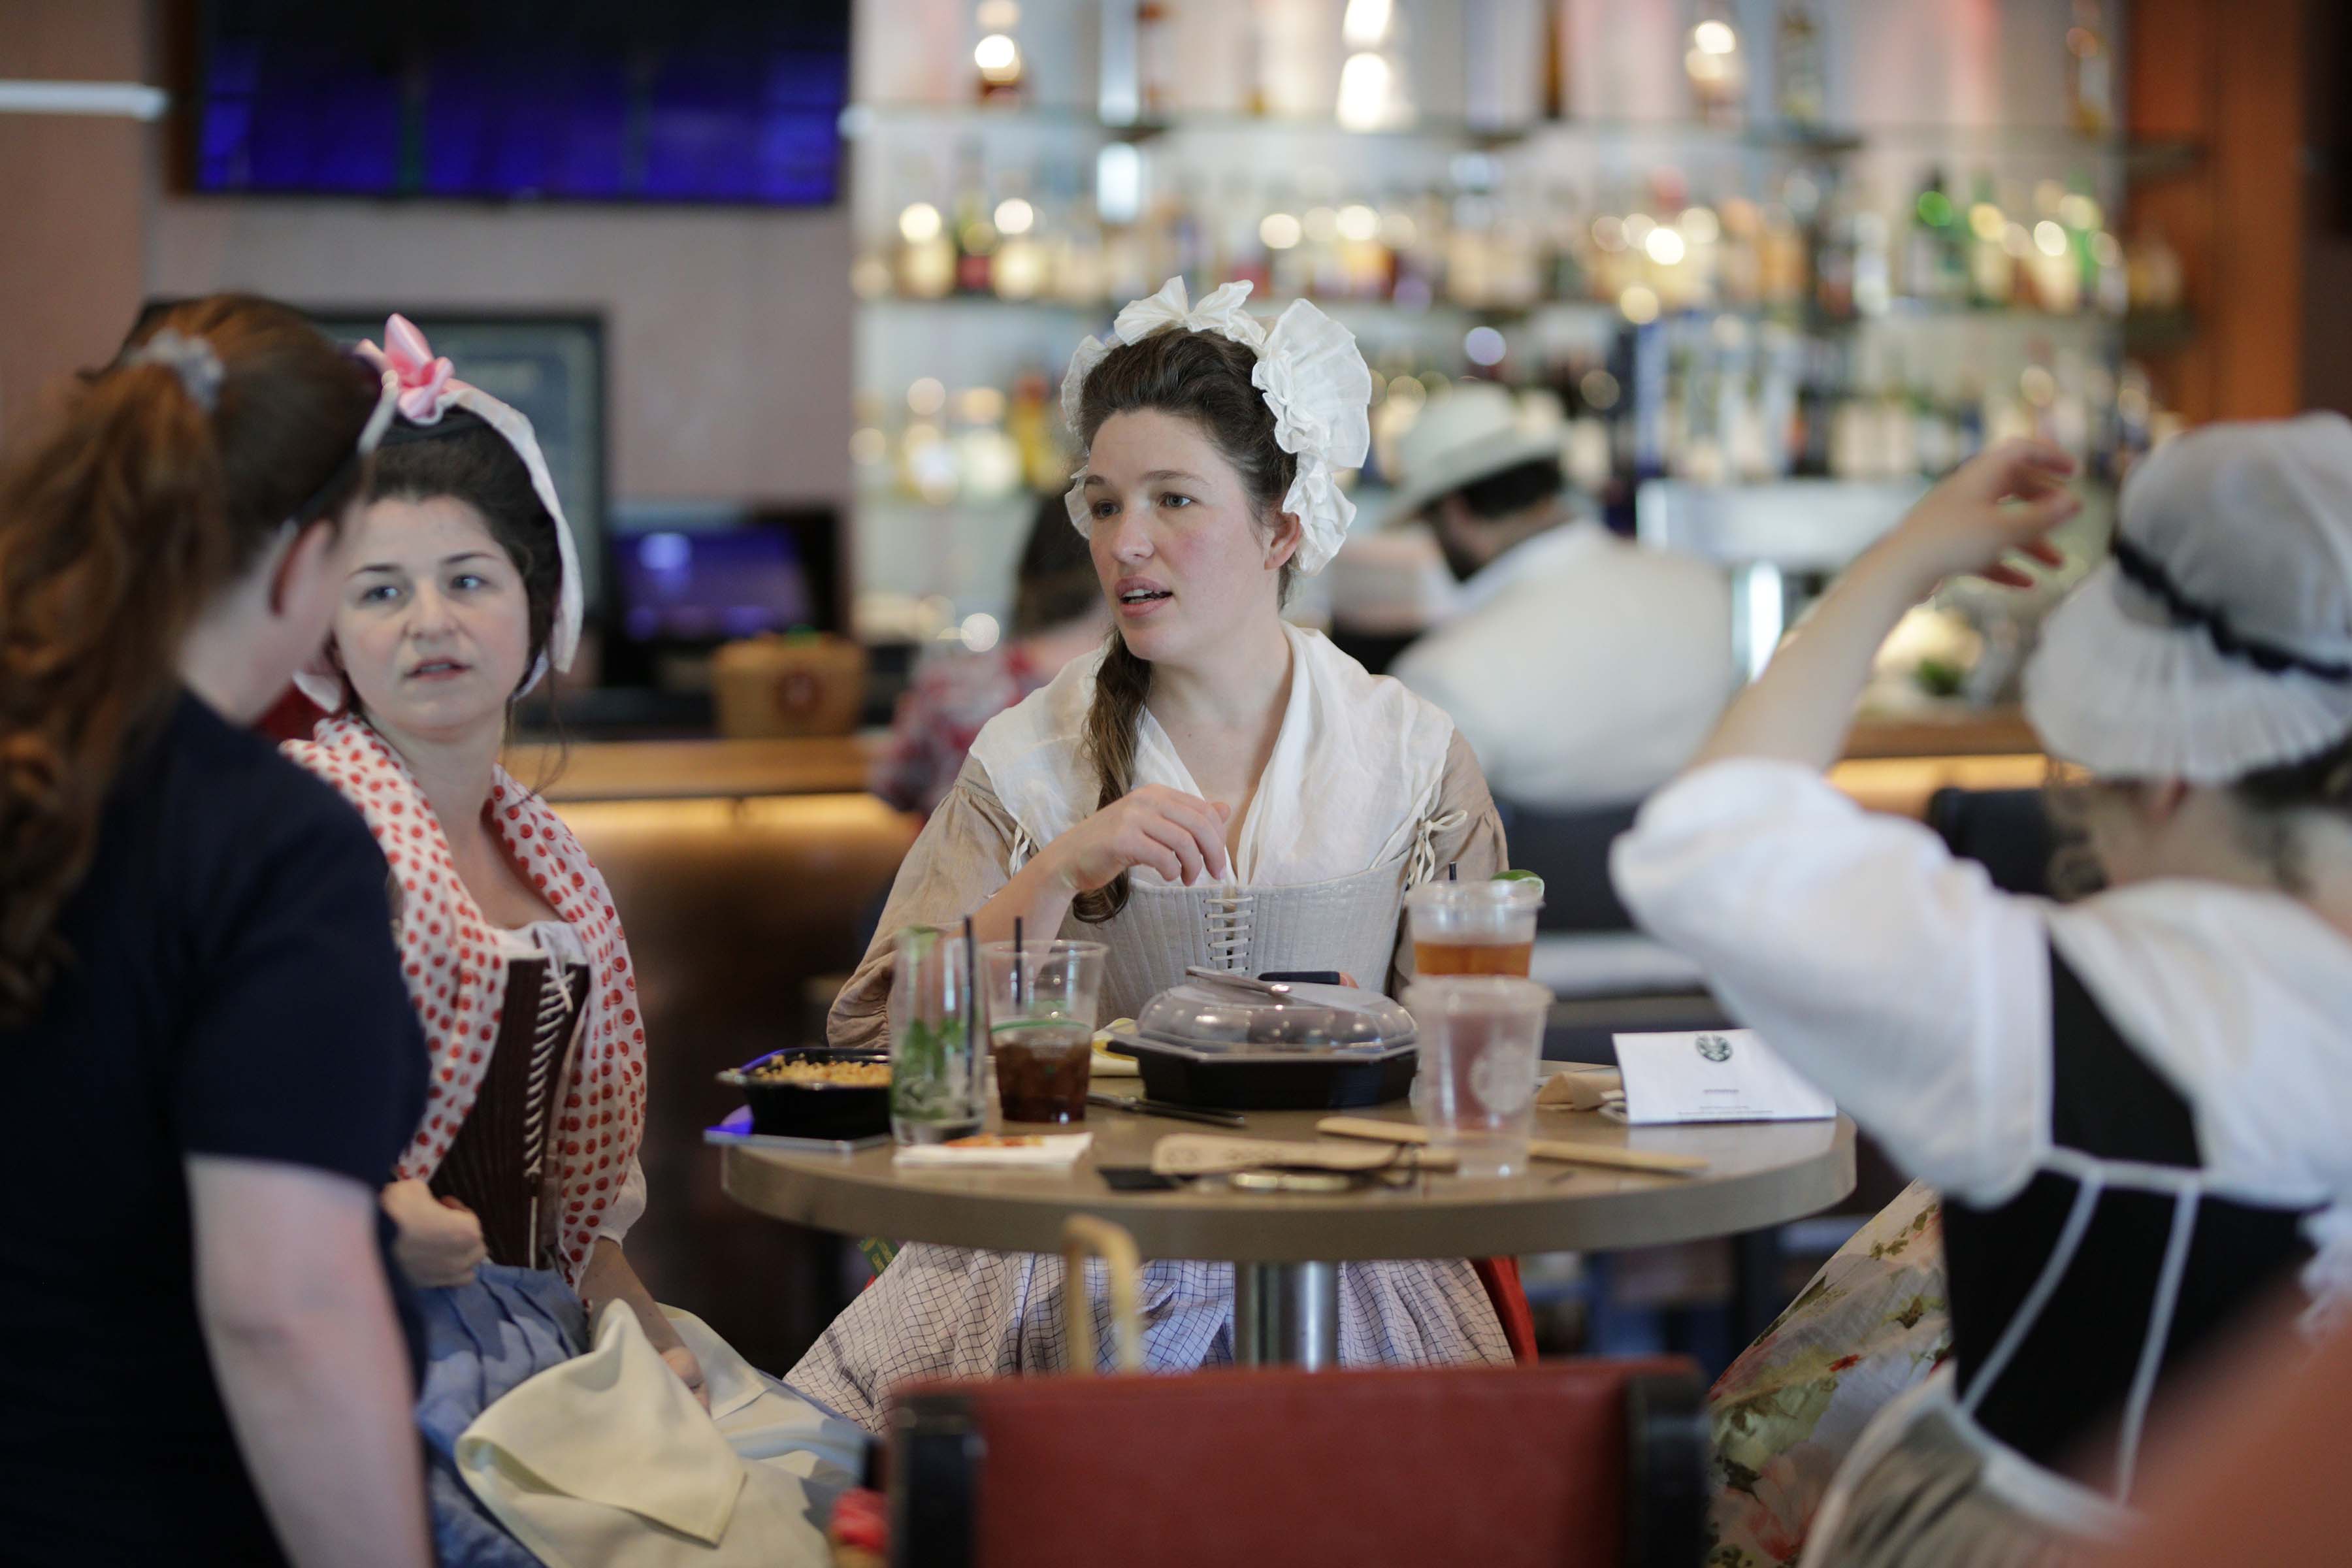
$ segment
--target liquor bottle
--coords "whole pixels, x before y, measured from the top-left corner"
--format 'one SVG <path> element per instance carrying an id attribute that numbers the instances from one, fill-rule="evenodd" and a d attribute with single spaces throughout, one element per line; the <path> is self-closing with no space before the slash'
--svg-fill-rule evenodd
<path id="1" fill-rule="evenodd" d="M 1858 194 L 1848 218 L 1853 272 L 1853 292 L 1855 313 L 1864 317 L 1885 316 L 1892 307 L 1893 287 L 1888 222 L 1866 190 Z"/>
<path id="2" fill-rule="evenodd" d="M 1215 284 L 1215 257 L 1205 224 L 1202 220 L 1196 191 L 1189 178 L 1179 178 L 1171 192 L 1155 200 L 1152 216 L 1165 252 L 1155 266 L 1167 268 L 1165 275 L 1181 275 L 1202 292 Z"/>
<path id="3" fill-rule="evenodd" d="M 2077 132 L 2087 136 L 2109 135 L 2115 125 L 2114 69 L 2099 0 L 2074 0 L 2074 26 L 2066 32 L 2069 94 L 2072 123 Z"/>
<path id="4" fill-rule="evenodd" d="M 1763 300 L 1760 268 L 1764 218 L 1763 209 L 1746 196 L 1734 196 L 1722 202 L 1719 211 L 1720 239 L 1717 270 L 1719 294 L 1725 304 L 1736 309 L 1753 308 Z"/>
<path id="5" fill-rule="evenodd" d="M 2068 189 L 2059 204 L 2058 218 L 2068 243 L 2069 254 L 2078 274 L 2078 298 L 2096 302 L 2102 271 L 2095 241 L 2103 229 L 2105 215 L 2097 200 L 2087 191 L 2087 176 L 2078 171 L 2069 181 Z"/>
<path id="6" fill-rule="evenodd" d="M 1173 68 L 1171 53 L 1173 47 L 1172 25 L 1169 18 L 1170 6 L 1160 0 L 1137 0 L 1133 35 L 1136 51 L 1136 76 L 1139 101 L 1144 120 L 1163 119 L 1171 108 Z"/>
<path id="7" fill-rule="evenodd" d="M 2040 181 L 2035 189 L 2032 230 L 2032 246 L 2025 265 L 2036 302 L 2042 310 L 2056 314 L 2072 314 L 2081 308 L 2083 278 L 2063 220 L 2064 191 L 2055 181 Z"/>
<path id="8" fill-rule="evenodd" d="M 929 165 L 919 160 L 909 163 L 900 181 L 902 190 L 912 197 L 901 206 L 897 218 L 898 246 L 896 256 L 895 284 L 898 293 L 912 299 L 938 299 L 953 291 L 956 277 L 955 246 L 939 205 L 920 194 L 933 184 Z"/>
<path id="9" fill-rule="evenodd" d="M 1724 0 L 1700 0 L 1699 19 L 1690 31 L 1684 62 L 1698 118 L 1713 124 L 1736 124 L 1746 85 L 1746 68 L 1738 37 Z"/>
<path id="10" fill-rule="evenodd" d="M 1444 251 L 1446 294 L 1452 303 L 1472 309 L 1486 308 L 1496 302 L 1492 230 L 1494 213 L 1484 159 L 1465 159 L 1457 174 L 1458 185 L 1452 206 Z"/>
<path id="11" fill-rule="evenodd" d="M 1433 192 L 1425 191 L 1415 196 L 1401 193 L 1381 206 L 1381 231 L 1396 261 L 1391 298 L 1401 306 L 1417 310 L 1426 308 L 1437 300 L 1444 286 L 1443 202 Z"/>
<path id="12" fill-rule="evenodd" d="M 1266 48 L 1265 21 L 1256 4 L 1243 5 L 1243 25 L 1239 31 L 1240 112 L 1253 118 L 1264 118 L 1268 109 L 1265 79 Z"/>
<path id="13" fill-rule="evenodd" d="M 1343 205 L 1338 213 L 1339 279 L 1342 298 L 1376 300 L 1390 297 L 1396 275 L 1396 258 L 1382 237 L 1379 209 L 1370 200 L 1358 200 Z"/>
<path id="14" fill-rule="evenodd" d="M 1084 307 L 1099 306 L 1111 292 L 1106 275 L 1101 226 L 1091 199 L 1075 195 L 1063 207 L 1068 217 L 1056 226 L 1052 241 L 1051 293 L 1057 300 Z M 1074 175 L 1066 181 L 1065 188 L 1076 192 L 1078 184 Z"/>
<path id="15" fill-rule="evenodd" d="M 1543 52 L 1541 114 L 1546 121 L 1555 122 L 1567 119 L 1570 109 L 1569 101 L 1564 15 L 1569 0 L 1543 0 L 1543 30 L 1541 43 Z"/>
<path id="16" fill-rule="evenodd" d="M 1224 227 L 1220 244 L 1217 274 L 1221 279 L 1251 282 L 1255 298 L 1265 298 L 1272 283 L 1267 248 L 1262 237 L 1263 203 L 1255 198 L 1242 176 L 1237 173 L 1227 175 L 1219 206 Z"/>
<path id="17" fill-rule="evenodd" d="M 1039 212 L 1028 196 L 1026 180 L 1008 182 L 1006 196 L 996 205 L 992 217 L 998 237 L 990 282 L 998 298 L 1015 300 L 1034 299 L 1045 290 L 1049 281 L 1050 252 L 1039 231 Z"/>
<path id="18" fill-rule="evenodd" d="M 1817 128 L 1827 111 L 1822 34 L 1811 0 L 1781 0 L 1776 39 L 1775 66 L 1779 116 L 1792 127 Z"/>
<path id="19" fill-rule="evenodd" d="M 1525 181 L 1518 181 L 1496 205 L 1490 247 L 1490 302 L 1497 309 L 1526 310 L 1535 305 L 1542 296 L 1545 279 L 1536 223 L 1540 210 L 1538 201 Z"/>
<path id="20" fill-rule="evenodd" d="M 1998 201 L 1993 177 L 1987 172 L 1979 175 L 1969 211 L 1969 276 L 1970 302 L 1981 308 L 2007 308 L 2016 295 L 2016 261 L 2006 242 L 2009 222 Z"/>
<path id="21" fill-rule="evenodd" d="M 1304 297 L 1311 291 L 1311 257 L 1306 245 L 1301 204 L 1296 197 L 1293 186 L 1276 184 L 1270 190 L 1270 209 L 1260 225 L 1261 237 L 1268 252 L 1268 297 L 1284 300 Z"/>
<path id="22" fill-rule="evenodd" d="M 983 37 L 975 47 L 974 59 L 977 73 L 976 97 L 983 105 L 1010 107 L 1020 103 L 1025 95 L 1025 62 L 1015 40 L 1006 32 L 992 32 Z"/>
<path id="23" fill-rule="evenodd" d="M 1938 166 L 1931 169 L 1915 201 L 1906 249 L 1905 289 L 1910 297 L 1929 304 L 1951 304 L 1966 297 L 1966 271 L 1961 260 L 1960 216 L 1945 187 L 1945 171 Z"/>
<path id="24" fill-rule="evenodd" d="M 1805 231 L 1792 209 L 1786 203 L 1775 201 L 1765 210 L 1759 251 L 1759 275 L 1763 303 L 1771 310 L 1788 310 L 1801 306 L 1806 295 L 1808 258 Z"/>
<path id="25" fill-rule="evenodd" d="M 1831 322 L 1851 321 L 1856 313 L 1854 232 L 1853 223 L 1853 197 L 1843 184 L 1815 206 L 1811 221 L 1806 225 L 1807 247 L 1813 287 L 1815 310 Z"/>
<path id="26" fill-rule="evenodd" d="M 953 235 L 956 250 L 956 291 L 969 296 L 992 293 L 992 259 L 999 237 L 993 224 L 980 151 L 976 142 L 967 144 L 961 158 Z"/>
<path id="27" fill-rule="evenodd" d="M 1914 385 L 1911 397 L 1914 431 L 1913 444 L 1918 472 L 1931 478 L 1941 478 L 1960 461 L 1960 430 L 1949 405 L 1924 382 Z"/>
<path id="28" fill-rule="evenodd" d="M 1069 466 L 1055 436 L 1055 424 L 1059 413 L 1049 405 L 1047 376 L 1044 370 L 1033 365 L 1024 367 L 1014 379 L 1006 420 L 1006 430 L 1018 450 L 1024 481 L 1033 491 L 1049 492 L 1066 487 Z"/>

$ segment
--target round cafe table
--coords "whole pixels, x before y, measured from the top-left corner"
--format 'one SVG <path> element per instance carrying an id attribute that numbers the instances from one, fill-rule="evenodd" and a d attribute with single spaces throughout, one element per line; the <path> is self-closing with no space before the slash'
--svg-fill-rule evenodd
<path id="1" fill-rule="evenodd" d="M 1058 1253 L 1069 1217 L 1094 1215 L 1128 1229 L 1143 1258 L 1223 1260 L 1235 1265 L 1235 1353 L 1244 1363 L 1336 1364 L 1339 1262 L 1612 1250 L 1751 1231 L 1817 1212 L 1847 1194 L 1855 1184 L 1851 1120 L 1629 1128 L 1593 1112 L 1538 1110 L 1536 1138 L 1701 1156 L 1708 1168 L 1694 1175 L 1659 1175 L 1537 1160 L 1525 1175 L 1481 1180 L 1424 1172 L 1405 1187 L 1366 1186 L 1342 1194 L 1250 1194 L 1206 1179 L 1162 1192 L 1113 1192 L 1097 1168 L 1148 1165 L 1160 1138 L 1189 1132 L 1310 1141 L 1326 1111 L 1253 1112 L 1245 1129 L 1225 1129 L 1090 1106 L 1083 1127 L 1094 1142 L 1069 1170 L 898 1171 L 887 1145 L 843 1155 L 785 1152 L 739 1145 L 724 1150 L 724 1190 L 754 1211 L 837 1233 L 1006 1251 Z M 1413 1112 L 1402 1101 L 1344 1114 L 1412 1123 Z M 1132 1094 L 1135 1080 L 1108 1079 L 1097 1087 Z M 1018 1126 L 1020 1131 L 1080 1131 Z M 988 1131 L 1002 1131 L 992 1107 Z"/>

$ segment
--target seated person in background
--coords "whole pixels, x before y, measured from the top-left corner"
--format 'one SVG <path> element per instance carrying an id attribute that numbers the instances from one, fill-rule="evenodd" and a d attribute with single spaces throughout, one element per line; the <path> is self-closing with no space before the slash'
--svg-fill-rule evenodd
<path id="1" fill-rule="evenodd" d="M 368 822 L 387 865 L 408 1000 L 425 1026 L 432 1071 L 424 1116 L 382 1201 L 399 1227 L 398 1258 L 423 1294 L 429 1358 L 420 1417 L 432 1446 L 436 1534 L 444 1563 L 523 1563 L 531 1558 L 478 1510 L 453 1463 L 454 1439 L 485 1406 L 531 1375 L 584 1351 L 604 1305 L 625 1301 L 653 1348 L 709 1408 L 702 1354 L 728 1358 L 739 1403 L 721 1409 L 721 1428 L 745 1457 L 767 1457 L 816 1432 L 777 1432 L 771 1418 L 804 1416 L 804 1406 L 776 1395 L 696 1320 L 672 1321 L 633 1270 L 622 1244 L 646 1207 L 638 1151 L 646 1119 L 646 1038 L 626 938 L 599 870 L 555 812 L 499 765 L 513 702 L 545 676 L 570 667 L 582 620 L 578 572 L 567 524 L 527 418 L 451 374 L 403 318 L 388 323 L 385 354 L 407 391 L 369 478 L 341 598 L 324 648 L 299 679 L 328 718 L 286 753 L 342 791 Z"/>
<path id="2" fill-rule="evenodd" d="M 1475 763 L 1443 713 L 1280 616 L 1293 574 L 1320 569 L 1343 537 L 1351 509 L 1331 475 L 1364 457 L 1370 375 L 1349 334 L 1307 302 L 1294 303 L 1270 330 L 1244 311 L 1248 285 L 1225 285 L 1191 309 L 1179 279 L 1159 294 L 1120 311 L 1112 346 L 1087 340 L 1072 359 L 1063 402 L 1089 455 L 1067 501 L 1118 628 L 1105 650 L 1074 661 L 1047 687 L 991 722 L 901 868 L 875 943 L 835 1004 L 827 1034 L 835 1046 L 884 1045 L 896 938 L 907 926 L 973 921 L 982 942 L 1060 934 L 1106 942 L 1105 1016 L 1131 1016 L 1195 963 L 1243 971 L 1339 970 L 1386 986 L 1411 965 L 1401 906 L 1405 889 L 1454 860 L 1467 879 L 1504 867 L 1502 832 Z M 876 1431 L 892 1391 L 910 1380 L 1054 1370 L 1109 1350 L 1064 1342 L 1060 1259 L 921 1244 L 901 1251 L 788 1375 L 794 1389 Z M 1511 1360 L 1496 1308 L 1468 1261 L 1345 1264 L 1339 1270 L 1339 1358 L 1348 1365 Z M 1203 1261 L 1153 1261 L 1145 1269 L 1142 1310 L 1147 1364 L 1183 1371 L 1233 1360 L 1231 1268 Z"/>
<path id="3" fill-rule="evenodd" d="M 421 1045 L 386 935 L 382 862 L 341 801 L 247 732 L 322 632 L 341 584 L 351 504 L 394 390 L 286 306 L 223 295 L 173 305 L 142 325 L 116 363 L 81 382 L 0 479 L 0 1552 L 8 1564 L 299 1563 L 310 1568 L 422 1568 L 430 1559 L 411 1404 L 415 1370 L 379 1235 L 376 1193 L 415 1126 L 425 1094 Z"/>
<path id="4" fill-rule="evenodd" d="M 1429 404 L 1400 443 L 1400 485 L 1391 517 L 1426 521 L 1462 588 L 1454 617 L 1405 649 L 1391 672 L 1414 692 L 1445 710 L 1474 750 L 1495 797 L 1507 805 L 1557 811 L 1636 802 L 1689 761 L 1740 682 L 1731 647 L 1731 599 L 1723 574 L 1699 560 L 1643 548 L 1613 535 L 1567 492 L 1556 435 L 1525 429 L 1509 393 L 1490 384 L 1466 383 Z"/>
<path id="5" fill-rule="evenodd" d="M 1012 619 L 1005 639 L 991 649 L 925 656 L 898 701 L 887 746 L 876 760 L 870 788 L 898 810 L 929 816 L 950 790 L 974 739 L 987 721 L 1046 684 L 1073 658 L 1099 648 L 1112 624 L 1083 540 L 1070 526 L 1065 499 L 1056 493 L 1040 500 L 1016 567 Z"/>
<path id="6" fill-rule="evenodd" d="M 2046 535 L 2079 505 L 2062 487 L 2073 463 L 2046 443 L 2006 443 L 1959 468 L 1854 563 L 1729 712 L 1688 773 L 1653 797 L 1614 856 L 1619 890 L 1643 927 L 1698 960 L 1725 1002 L 1922 1179 L 1940 1188 L 1954 1350 L 1943 1371 L 1883 1411 L 1863 1433 L 1814 1521 L 1803 1562 L 1856 1567 L 2068 1563 L 2126 1526 L 2139 1434 L 2178 1370 L 2248 1303 L 2294 1277 L 2329 1305 L 2352 1275 L 2352 422 L 2329 415 L 2191 432 L 2147 460 L 2126 486 L 2115 552 L 2051 616 L 2025 679 L 2027 711 L 2049 751 L 2093 775 L 2072 793 L 2109 889 L 2067 908 L 2002 893 L 1920 823 L 1866 813 L 1826 783 L 1875 649 L 1901 614 L 1956 572 L 2025 585 L 2011 551 L 2054 563 Z"/>

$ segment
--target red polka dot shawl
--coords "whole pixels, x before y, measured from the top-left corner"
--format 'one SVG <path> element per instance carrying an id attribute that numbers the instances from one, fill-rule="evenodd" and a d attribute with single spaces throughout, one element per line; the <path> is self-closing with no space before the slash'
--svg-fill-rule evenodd
<path id="1" fill-rule="evenodd" d="M 425 1117 L 395 1172 L 401 1179 L 430 1179 L 477 1100 L 502 1016 L 508 973 L 490 925 L 455 871 L 447 841 L 425 794 L 396 752 L 364 721 L 338 715 L 320 722 L 311 741 L 288 742 L 285 754 L 338 788 L 359 808 L 382 848 L 401 899 L 397 934 L 405 984 L 427 1037 L 432 1064 Z M 495 776 L 490 819 L 511 863 L 576 931 L 597 970 L 585 1004 L 577 1066 L 563 1100 L 555 1152 L 561 1162 L 560 1260 L 564 1276 L 576 1279 L 642 1139 L 645 1095 L 645 1038 L 629 952 L 604 880 L 575 837 L 546 804 L 499 769 Z"/>

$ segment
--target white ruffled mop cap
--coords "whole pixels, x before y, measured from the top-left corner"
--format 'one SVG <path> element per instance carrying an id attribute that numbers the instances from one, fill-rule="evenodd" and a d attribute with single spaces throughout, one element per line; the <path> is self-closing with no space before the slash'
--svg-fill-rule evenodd
<path id="1" fill-rule="evenodd" d="M 2053 753 L 2114 778 L 2170 778 L 2209 786 L 2312 756 L 2352 735 L 2352 421 L 2329 412 L 2284 420 L 2214 425 L 2179 436 L 2144 460 L 2125 485 L 2115 551 L 2049 617 L 2023 679 L 2026 713 Z"/>
<path id="2" fill-rule="evenodd" d="M 1245 281 L 1227 282 L 1192 307 L 1181 278 L 1172 278 L 1153 297 L 1130 302 L 1116 316 L 1110 342 L 1088 336 L 1073 354 L 1062 388 L 1062 409 L 1073 433 L 1077 432 L 1084 382 L 1114 346 L 1133 343 L 1164 331 L 1209 331 L 1250 347 L 1258 357 L 1252 377 L 1275 416 L 1276 442 L 1297 459 L 1296 477 L 1280 509 L 1297 517 L 1303 531 L 1296 563 L 1309 575 L 1326 565 L 1345 538 L 1357 509 L 1338 486 L 1337 469 L 1360 467 L 1369 452 L 1370 371 L 1349 331 L 1307 301 L 1295 301 L 1268 330 L 1244 309 L 1253 286 Z M 1079 483 L 1074 483 L 1066 499 L 1071 521 L 1081 534 L 1090 536 L 1092 519 Z"/>

